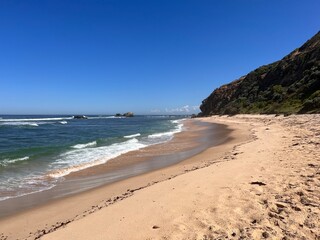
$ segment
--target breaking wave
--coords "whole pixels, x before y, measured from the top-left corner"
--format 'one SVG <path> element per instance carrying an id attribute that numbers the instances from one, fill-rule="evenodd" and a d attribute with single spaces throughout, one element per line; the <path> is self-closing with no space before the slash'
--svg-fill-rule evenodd
<path id="1" fill-rule="evenodd" d="M 183 124 L 182 121 L 184 120 L 172 120 L 171 122 L 175 124 L 177 124 L 175 128 L 171 131 L 161 133 L 157 133 L 149 135 L 148 138 L 151 139 L 160 139 L 165 140 L 163 141 L 170 140 L 174 135 L 175 134 L 181 132 L 183 128 Z"/>
<path id="2" fill-rule="evenodd" d="M 67 152 L 60 155 L 57 161 L 51 164 L 57 169 L 48 174 L 49 177 L 56 178 L 62 177 L 71 173 L 77 171 L 97 165 L 102 164 L 125 153 L 136 150 L 140 149 L 147 146 L 147 145 L 141 143 L 136 139 L 134 138 L 127 141 L 113 144 L 108 146 L 104 146 L 93 148 L 85 148 L 73 150 Z"/>
<path id="3" fill-rule="evenodd" d="M 27 121 L 25 122 L 40 121 L 54 121 L 65 120 L 72 119 L 72 117 L 65 117 L 63 118 L 33 118 L 17 119 L 0 119 L 0 122 L 23 122 Z"/>
<path id="4" fill-rule="evenodd" d="M 25 157 L 13 159 L 4 159 L 4 160 L 0 162 L 0 165 L 5 166 L 7 166 L 15 163 L 18 162 L 29 160 L 29 156 L 25 156 Z"/>
<path id="5" fill-rule="evenodd" d="M 72 148 L 79 149 L 90 147 L 96 146 L 97 142 L 96 141 L 92 141 L 94 142 L 91 142 L 83 144 L 77 144 L 73 146 L 72 147 Z"/>
<path id="6" fill-rule="evenodd" d="M 141 134 L 139 133 L 136 134 L 124 136 L 124 138 L 133 138 L 141 136 Z"/>
<path id="7" fill-rule="evenodd" d="M 38 123 L 34 122 L 0 122 L 0 127 L 1 125 L 4 126 L 27 126 L 38 127 L 39 125 Z"/>

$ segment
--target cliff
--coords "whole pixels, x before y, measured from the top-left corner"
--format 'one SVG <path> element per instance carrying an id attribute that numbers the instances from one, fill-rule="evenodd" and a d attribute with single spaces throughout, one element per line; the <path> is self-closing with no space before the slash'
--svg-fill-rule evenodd
<path id="1" fill-rule="evenodd" d="M 200 107 L 203 116 L 227 114 L 254 113 L 320 113 L 320 32 L 319 32 L 299 48 L 295 50 L 279 61 L 266 65 L 260 67 L 237 80 L 222 86 L 214 90 L 209 97 L 204 100 Z"/>

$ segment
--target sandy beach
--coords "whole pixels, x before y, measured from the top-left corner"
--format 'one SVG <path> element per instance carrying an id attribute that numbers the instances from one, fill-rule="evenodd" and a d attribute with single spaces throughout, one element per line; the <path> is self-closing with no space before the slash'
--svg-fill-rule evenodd
<path id="1" fill-rule="evenodd" d="M 0 220 L 0 239 L 170 239 L 320 239 L 320 176 L 320 161 L 318 151 L 320 143 L 320 132 L 319 115 L 292 115 L 287 117 L 270 115 L 237 115 L 232 117 L 224 116 L 199 119 L 205 122 L 223 124 L 231 130 L 226 139 L 217 145 L 209 147 L 197 154 L 177 164 L 100 187 L 43 205 Z"/>
<path id="2" fill-rule="evenodd" d="M 51 201 L 79 193 L 90 189 L 99 187 L 149 172 L 176 164 L 186 159 L 199 153 L 208 147 L 221 144 L 228 140 L 230 130 L 226 126 L 198 121 L 185 121 L 184 126 L 185 131 L 178 133 L 171 141 L 153 145 L 136 151 L 132 151 L 110 160 L 103 164 L 98 165 L 78 171 L 72 173 L 66 176 L 53 188 L 48 190 L 35 193 L 16 198 L 8 199 L 4 201 L 0 201 L 0 218 L 14 214 L 39 205 L 45 204 Z"/>

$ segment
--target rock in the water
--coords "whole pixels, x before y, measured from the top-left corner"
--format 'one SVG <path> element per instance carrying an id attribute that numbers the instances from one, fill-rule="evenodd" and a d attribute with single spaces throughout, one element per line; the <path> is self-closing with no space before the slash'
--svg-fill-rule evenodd
<path id="1" fill-rule="evenodd" d="M 133 117 L 134 115 L 134 113 L 132 112 L 126 112 L 128 113 L 124 113 L 123 116 L 128 117 Z"/>
<path id="2" fill-rule="evenodd" d="M 72 119 L 88 119 L 88 117 L 84 115 L 76 115 L 72 117 L 74 118 Z"/>

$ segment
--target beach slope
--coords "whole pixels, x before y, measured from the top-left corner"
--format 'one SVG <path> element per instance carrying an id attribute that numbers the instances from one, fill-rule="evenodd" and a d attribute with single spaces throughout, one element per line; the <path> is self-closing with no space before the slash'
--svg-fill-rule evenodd
<path id="1" fill-rule="evenodd" d="M 239 144 L 230 145 L 223 154 L 218 154 L 217 149 L 210 148 L 195 156 L 200 162 L 206 162 L 205 166 L 194 162 L 194 168 L 182 174 L 157 183 L 137 191 L 131 196 L 73 222 L 48 234 L 43 235 L 42 239 L 240 239 L 320 239 L 320 210 L 319 206 L 320 198 L 320 168 L 320 161 L 318 153 L 320 132 L 319 115 L 303 115 L 286 117 L 280 116 L 238 115 L 234 117 L 213 117 L 202 120 L 226 124 L 235 130 L 250 129 L 251 138 Z M 217 156 L 217 161 L 209 162 Z"/>

